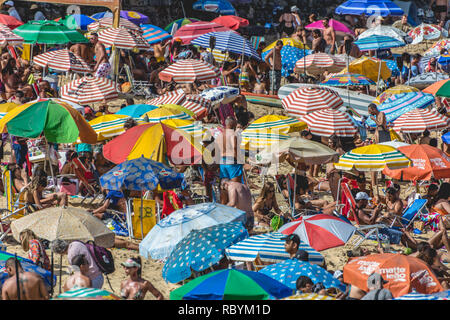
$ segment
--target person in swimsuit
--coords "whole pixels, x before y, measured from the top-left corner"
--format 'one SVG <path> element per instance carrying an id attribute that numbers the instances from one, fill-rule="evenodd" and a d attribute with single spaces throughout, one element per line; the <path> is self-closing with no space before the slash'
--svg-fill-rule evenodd
<path id="1" fill-rule="evenodd" d="M 94 68 L 93 70 L 95 73 L 95 77 L 107 77 L 109 74 L 111 70 L 111 66 L 109 62 L 105 47 L 102 43 L 99 42 L 97 33 L 92 33 L 90 39 L 89 38 L 90 43 L 94 46 L 95 58 L 96 63 Z"/>
<path id="2" fill-rule="evenodd" d="M 50 261 L 46 253 L 42 244 L 39 240 L 35 233 L 29 229 L 25 229 L 20 232 L 19 237 L 23 251 L 28 252 L 28 258 L 33 261 L 33 263 L 40 267 L 50 271 Z"/>
<path id="3" fill-rule="evenodd" d="M 84 255 L 80 254 L 73 257 L 71 263 L 72 275 L 67 278 L 63 287 L 64 292 L 75 289 L 84 288 L 91 288 L 91 281 L 89 277 L 88 278 L 89 263 Z"/>
<path id="4" fill-rule="evenodd" d="M 440 214 L 440 218 L 443 222 L 446 228 L 446 229 L 450 229 L 450 221 L 449 217 L 450 209 L 450 203 L 448 199 L 449 199 L 450 195 L 450 183 L 442 183 L 436 196 L 434 205 L 432 206 L 431 210 Z"/>
<path id="5" fill-rule="evenodd" d="M 263 187 L 259 196 L 253 206 L 253 211 L 260 225 L 266 226 L 270 226 L 270 222 L 272 218 L 276 215 L 283 217 L 286 220 L 290 220 L 289 214 L 284 214 L 280 209 L 277 203 L 275 195 L 275 188 L 272 182 L 267 182 Z"/>
<path id="6" fill-rule="evenodd" d="M 0 79 L 3 84 L 5 87 L 5 91 L 6 99 L 8 99 L 12 97 L 15 93 L 18 88 L 18 86 L 20 82 L 20 80 L 15 71 L 15 67 L 16 63 L 14 59 L 11 57 L 3 57 L 6 61 L 6 65 L 4 67 L 2 62 L 2 70 L 0 75 Z"/>
<path id="7" fill-rule="evenodd" d="M 60 192 L 48 194 L 44 197 L 42 193 L 47 186 L 47 178 L 45 177 L 36 179 L 32 180 L 32 181 L 26 196 L 26 202 L 30 204 L 34 204 L 39 210 L 53 206 L 57 205 L 62 207 L 67 205 L 68 201 L 68 197 L 66 193 Z"/>
<path id="8" fill-rule="evenodd" d="M 368 107 L 368 112 L 369 110 L 370 117 L 376 124 L 376 129 L 374 137 L 375 143 L 378 143 L 391 141 L 390 134 L 390 133 L 387 127 L 386 116 L 384 112 L 380 112 L 378 109 L 376 104 L 371 103 Z"/>
<path id="9" fill-rule="evenodd" d="M 128 300 L 143 300 L 147 292 L 149 291 L 159 300 L 164 300 L 164 296 L 147 280 L 143 279 L 141 276 L 141 270 L 142 270 L 140 257 L 134 257 L 126 260 L 122 265 L 128 278 L 122 282 L 120 287 L 121 297 Z"/>
<path id="10" fill-rule="evenodd" d="M 296 20 L 295 16 L 290 12 L 288 7 L 286 7 L 284 12 L 280 17 L 279 21 L 281 26 L 282 26 L 282 35 L 286 37 L 290 37 L 294 32 L 294 23 Z"/>

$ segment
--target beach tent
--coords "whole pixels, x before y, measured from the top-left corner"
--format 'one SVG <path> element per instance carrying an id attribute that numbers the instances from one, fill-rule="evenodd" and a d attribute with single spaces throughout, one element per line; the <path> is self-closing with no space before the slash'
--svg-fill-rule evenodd
<path id="1" fill-rule="evenodd" d="M 401 8 L 404 12 L 408 16 L 407 21 L 411 26 L 415 27 L 420 24 L 417 15 L 417 7 L 415 3 L 416 2 L 411 1 L 395 0 L 393 0 L 394 3 Z"/>

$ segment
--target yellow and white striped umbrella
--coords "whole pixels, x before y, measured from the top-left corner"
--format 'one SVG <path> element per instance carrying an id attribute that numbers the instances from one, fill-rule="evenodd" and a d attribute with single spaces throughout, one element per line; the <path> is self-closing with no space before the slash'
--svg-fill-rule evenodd
<path id="1" fill-rule="evenodd" d="M 291 138 L 288 134 L 282 133 L 277 130 L 263 130 L 265 131 L 248 132 L 242 135 L 241 148 L 248 150 L 261 150 L 270 147 L 275 144 L 279 144 L 282 141 L 288 140 Z"/>
<path id="2" fill-rule="evenodd" d="M 152 123 L 157 122 L 159 122 L 163 120 L 171 119 L 175 119 L 194 120 L 191 116 L 186 113 L 182 111 L 176 110 L 174 108 L 166 107 L 160 107 L 158 108 L 150 111 L 141 116 L 141 118 L 148 117 L 148 122 Z"/>
<path id="3" fill-rule="evenodd" d="M 127 119 L 131 118 L 125 115 L 107 114 L 108 115 L 103 115 L 96 118 L 90 121 L 89 123 L 94 130 L 98 136 L 98 141 L 102 141 L 116 136 L 121 134 L 125 131 L 123 126 Z M 141 120 L 143 119 L 135 118 L 139 125 L 145 122 Z"/>
<path id="4" fill-rule="evenodd" d="M 220 51 L 221 50 L 214 49 L 212 52 L 213 55 L 216 62 L 218 63 L 222 63 L 225 61 L 229 62 L 233 62 L 237 60 L 230 58 L 229 53 Z M 211 52 L 211 49 L 209 48 L 205 49 L 210 52 Z"/>
<path id="5" fill-rule="evenodd" d="M 339 162 L 333 165 L 339 170 L 350 170 L 354 168 L 359 171 L 381 171 L 386 167 L 392 170 L 406 168 L 411 166 L 411 160 L 393 147 L 379 144 L 373 144 L 367 146 L 356 148 L 346 153 L 340 157 Z"/>
<path id="6" fill-rule="evenodd" d="M 303 294 L 298 294 L 282 299 L 285 300 L 336 300 L 336 298 L 329 296 L 321 295 L 313 293 L 301 293 Z"/>
<path id="7" fill-rule="evenodd" d="M 206 132 L 206 128 L 202 126 L 200 122 L 193 122 L 188 120 L 180 119 L 167 119 L 160 122 L 169 126 L 184 130 L 185 131 L 192 135 L 195 139 L 201 139 Z"/>

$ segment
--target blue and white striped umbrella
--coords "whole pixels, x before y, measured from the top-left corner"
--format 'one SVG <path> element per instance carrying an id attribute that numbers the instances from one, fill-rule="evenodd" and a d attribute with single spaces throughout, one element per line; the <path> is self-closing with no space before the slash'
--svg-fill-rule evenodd
<path id="1" fill-rule="evenodd" d="M 168 32 L 161 28 L 153 25 L 147 24 L 143 24 L 140 26 L 143 32 L 143 38 L 150 44 L 155 44 L 163 41 L 167 39 L 171 39 L 172 37 Z"/>
<path id="2" fill-rule="evenodd" d="M 394 16 L 400 16 L 404 14 L 404 12 L 398 5 L 393 2 L 389 0 L 350 0 L 345 2 L 339 6 L 335 9 L 335 13 L 341 15 L 360 15 L 365 14 L 366 16 L 370 16 L 376 14 L 384 17 L 389 15 Z"/>
<path id="3" fill-rule="evenodd" d="M 161 259 L 167 258 L 178 243 L 191 231 L 195 229 L 201 229 L 220 224 L 236 221 L 240 221 L 245 222 L 246 214 L 244 211 L 224 205 L 216 203 L 202 203 L 174 211 L 168 216 L 164 218 L 155 225 L 146 236 L 139 245 L 139 253 L 146 258 Z"/>
<path id="4" fill-rule="evenodd" d="M 296 281 L 301 276 L 306 276 L 310 278 L 313 283 L 322 283 L 326 289 L 333 287 L 338 289 L 344 292 L 347 287 L 338 280 L 328 271 L 316 265 L 301 261 L 297 259 L 289 259 L 277 264 L 270 265 L 260 270 L 259 272 L 268 276 L 275 280 L 276 280 L 292 289 L 296 290 Z"/>
<path id="5" fill-rule="evenodd" d="M 354 42 L 358 47 L 361 51 L 374 50 L 386 49 L 398 47 L 405 46 L 405 43 L 394 38 L 386 36 L 378 35 L 371 35 L 371 36 L 360 39 Z"/>
<path id="6" fill-rule="evenodd" d="M 450 298 L 450 290 L 446 290 L 448 291 L 445 291 L 433 294 L 424 294 L 414 291 L 405 295 L 396 298 L 393 300 L 449 300 Z"/>
<path id="7" fill-rule="evenodd" d="M 385 113 L 387 123 L 390 124 L 399 117 L 409 111 L 413 110 L 417 108 L 424 108 L 435 102 L 435 97 L 431 94 L 419 92 L 407 92 L 393 95 L 381 104 L 378 106 L 378 110 Z M 375 122 L 369 118 L 366 122 L 368 126 L 372 127 L 376 127 Z"/>
<path id="8" fill-rule="evenodd" d="M 280 55 L 281 53 L 282 65 L 282 76 L 287 77 L 291 75 L 294 71 L 295 66 L 296 62 L 305 56 L 311 54 L 313 50 L 304 50 L 293 46 L 285 45 L 281 50 Z M 262 54 L 262 58 L 265 59 L 267 55 L 272 51 L 267 51 Z"/>
<path id="9" fill-rule="evenodd" d="M 222 15 L 236 15 L 236 11 L 235 9 L 229 1 L 225 0 L 199 0 L 193 4 L 193 10 L 212 12 L 218 13 Z"/>
<path id="10" fill-rule="evenodd" d="M 206 48 L 210 48 L 210 37 L 213 36 L 216 38 L 215 49 L 222 51 L 226 51 L 234 53 L 240 55 L 244 54 L 245 56 L 252 57 L 256 59 L 261 60 L 260 56 L 258 54 L 255 49 L 249 41 L 240 35 L 232 31 L 225 31 L 223 32 L 210 32 L 203 35 L 191 41 L 191 44 L 200 46 Z"/>
<path id="11" fill-rule="evenodd" d="M 284 261 L 290 258 L 289 254 L 286 252 L 284 247 L 285 241 L 280 239 L 287 236 L 286 235 L 276 232 L 271 233 L 267 233 L 253 236 L 238 243 L 226 249 L 226 254 L 229 259 L 237 261 L 254 261 L 258 256 L 262 262 L 271 262 L 275 263 Z M 298 250 L 304 250 L 308 252 L 309 256 L 309 262 L 315 264 L 322 264 L 325 258 L 318 252 L 303 242 L 301 242 Z"/>

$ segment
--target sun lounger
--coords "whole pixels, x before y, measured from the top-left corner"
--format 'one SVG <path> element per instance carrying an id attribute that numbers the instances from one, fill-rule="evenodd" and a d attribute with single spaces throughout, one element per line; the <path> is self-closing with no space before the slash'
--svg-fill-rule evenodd
<path id="1" fill-rule="evenodd" d="M 422 213 L 426 213 L 427 208 L 426 207 L 427 199 L 416 199 L 404 210 L 401 216 L 395 217 L 390 227 L 394 227 L 395 222 L 398 221 L 402 224 L 404 228 L 408 228 L 418 216 Z"/>

